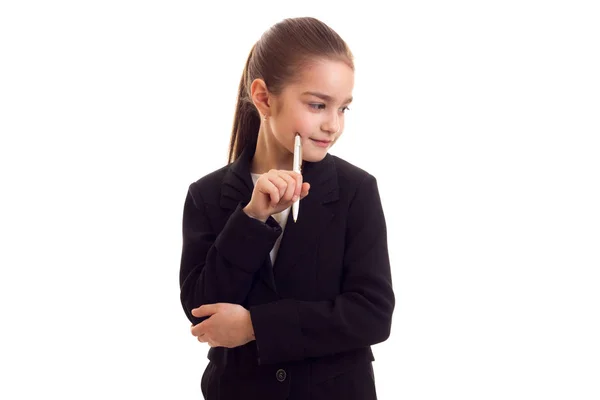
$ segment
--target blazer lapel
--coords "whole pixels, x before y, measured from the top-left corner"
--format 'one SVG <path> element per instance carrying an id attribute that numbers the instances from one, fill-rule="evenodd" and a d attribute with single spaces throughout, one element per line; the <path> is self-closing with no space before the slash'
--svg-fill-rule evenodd
<path id="1" fill-rule="evenodd" d="M 333 157 L 328 153 L 324 159 L 316 163 L 305 162 L 302 171 L 303 181 L 310 183 L 311 187 L 308 196 L 300 201 L 298 219 L 294 223 L 292 210 L 290 210 L 274 267 L 275 275 L 287 274 L 289 268 L 294 268 L 305 252 L 314 251 L 319 238 L 335 214 L 326 205 L 339 199 L 339 189 L 336 170 Z"/>
<path id="2" fill-rule="evenodd" d="M 302 169 L 303 181 L 310 183 L 311 187 L 308 196 L 300 201 L 298 220 L 294 222 L 291 208 L 285 228 L 274 266 L 271 265 L 270 257 L 266 257 L 265 263 L 259 273 L 261 280 L 277 294 L 274 272 L 278 275 L 287 275 L 287 270 L 294 267 L 305 252 L 315 250 L 319 236 L 330 222 L 334 214 L 325 204 L 339 200 L 339 188 L 336 169 L 333 157 L 328 153 L 320 162 L 310 162 L 304 161 Z M 230 165 L 225 174 L 221 189 L 220 206 L 225 209 L 234 210 L 240 202 L 246 204 L 250 201 L 254 185 L 251 176 L 251 164 L 255 149 L 255 143 L 246 147 L 238 158 Z"/>

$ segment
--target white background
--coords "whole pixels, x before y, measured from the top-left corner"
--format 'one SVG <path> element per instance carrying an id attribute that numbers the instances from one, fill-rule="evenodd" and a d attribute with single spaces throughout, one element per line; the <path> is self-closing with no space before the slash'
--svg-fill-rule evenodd
<path id="1" fill-rule="evenodd" d="M 196 342 L 179 302 L 178 278 L 183 203 L 189 183 L 225 164 L 237 87 L 248 52 L 264 30 L 285 17 L 314 16 L 329 24 L 348 42 L 356 58 L 355 101 L 348 112 L 346 131 L 331 152 L 377 176 L 385 212 L 397 303 L 390 340 L 374 346 L 376 382 L 380 399 L 600 399 L 600 278 L 600 149 L 598 137 L 600 129 L 600 16 L 592 1 L 419 1 L 398 3 L 333 1 L 215 3 L 195 1 L 5 1 L 0 7 L 0 71 L 1 277 L 0 399 L 198 399 L 208 345 Z"/>

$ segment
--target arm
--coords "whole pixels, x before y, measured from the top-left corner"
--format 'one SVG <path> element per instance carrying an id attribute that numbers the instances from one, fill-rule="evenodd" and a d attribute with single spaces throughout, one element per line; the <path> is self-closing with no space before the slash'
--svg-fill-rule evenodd
<path id="1" fill-rule="evenodd" d="M 251 288 L 255 272 L 259 269 L 281 233 L 281 228 L 275 221 L 268 220 L 264 223 L 247 215 L 243 210 L 244 203 L 240 203 L 230 217 L 221 232 L 217 236 L 210 225 L 206 207 L 198 191 L 194 191 L 193 182 L 188 189 L 183 212 L 183 240 L 179 279 L 181 292 L 180 297 L 185 314 L 194 325 L 201 322 L 208 317 L 196 318 L 191 314 L 191 310 L 202 305 L 222 302 L 240 304 L 244 302 Z"/>
<path id="2" fill-rule="evenodd" d="M 285 299 L 249 308 L 258 350 L 259 364 L 269 364 L 322 356 L 364 347 L 385 341 L 389 337 L 393 311 L 395 304 L 387 245 L 386 225 L 375 178 L 368 174 L 358 188 L 349 210 L 344 261 L 344 270 L 341 293 L 331 300 L 319 301 L 301 301 L 293 299 Z"/>

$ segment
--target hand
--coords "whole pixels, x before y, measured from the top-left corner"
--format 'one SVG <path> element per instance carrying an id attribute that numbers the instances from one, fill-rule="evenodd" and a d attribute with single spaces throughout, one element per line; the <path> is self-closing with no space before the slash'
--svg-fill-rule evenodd
<path id="1" fill-rule="evenodd" d="M 223 347 L 232 348 L 240 346 L 254 340 L 254 331 L 252 325 L 249 311 L 240 305 L 228 303 L 216 303 L 203 305 L 190 311 L 194 317 L 200 317 L 211 316 L 202 322 L 191 327 L 191 333 L 198 338 L 199 342 L 206 342 L 212 347 Z"/>
<path id="2" fill-rule="evenodd" d="M 303 178 L 301 174 L 293 171 L 279 170 L 273 169 L 259 177 L 255 185 L 250 201 L 243 211 L 250 216 L 265 222 L 270 215 L 278 213 L 290 207 L 297 198 L 301 199 L 307 196 L 310 188 L 310 183 L 302 183 Z"/>

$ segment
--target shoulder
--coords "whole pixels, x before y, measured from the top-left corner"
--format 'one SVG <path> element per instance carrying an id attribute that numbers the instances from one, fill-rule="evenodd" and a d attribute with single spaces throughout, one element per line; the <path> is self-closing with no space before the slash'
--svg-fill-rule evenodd
<path id="1" fill-rule="evenodd" d="M 377 180 L 373 174 L 366 170 L 338 157 L 334 156 L 338 177 L 340 194 L 348 208 L 348 221 L 353 221 L 361 226 L 367 221 L 376 225 L 378 220 L 385 228 L 385 223 L 382 204 Z"/>
<path id="2" fill-rule="evenodd" d="M 338 178 L 338 181 L 341 188 L 346 188 L 351 193 L 355 193 L 361 185 L 368 184 L 369 182 L 376 183 L 376 178 L 368 171 L 346 160 L 334 155 L 331 155 L 334 161 Z"/>
<path id="3" fill-rule="evenodd" d="M 229 164 L 203 175 L 189 185 L 189 195 L 196 201 L 201 198 L 204 202 L 208 200 L 213 200 L 218 197 L 223 180 L 227 172 L 230 168 L 231 164 Z"/>

